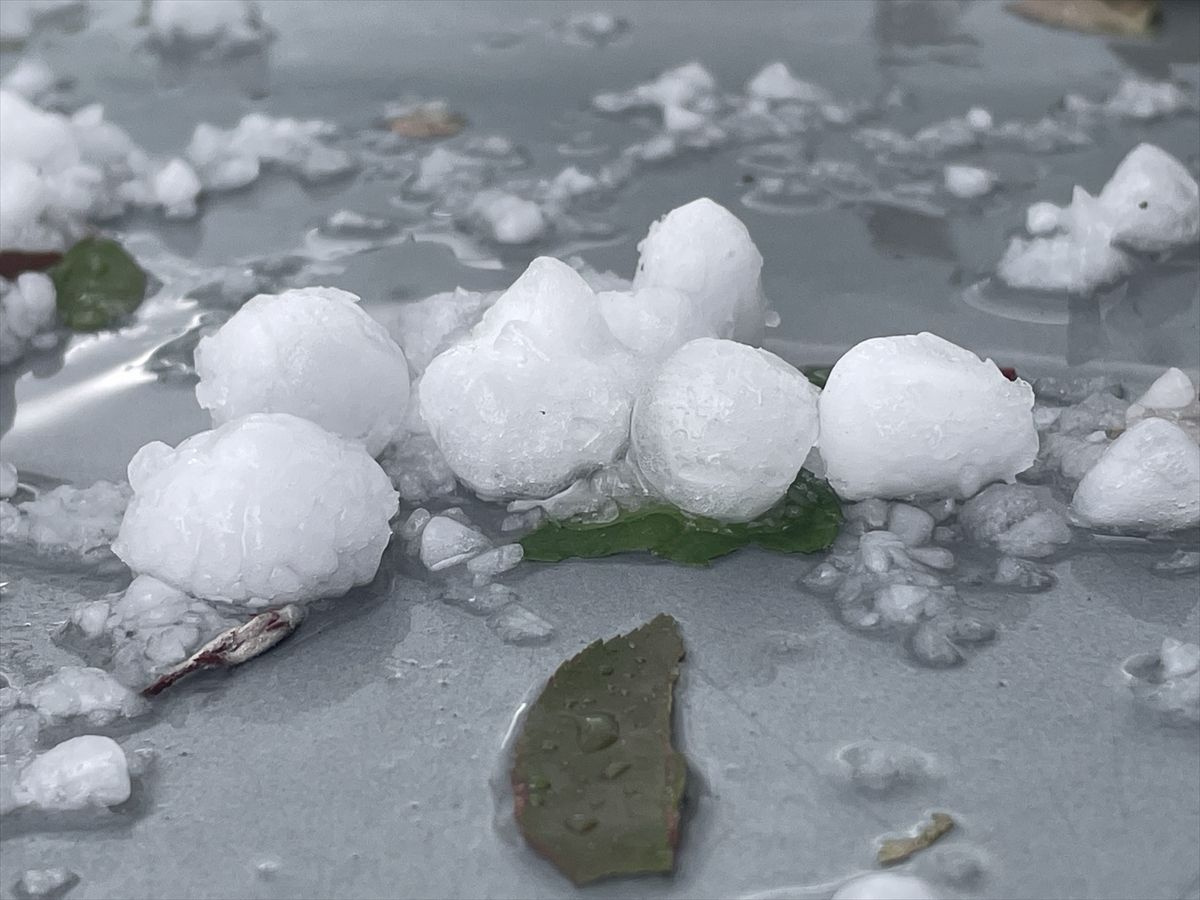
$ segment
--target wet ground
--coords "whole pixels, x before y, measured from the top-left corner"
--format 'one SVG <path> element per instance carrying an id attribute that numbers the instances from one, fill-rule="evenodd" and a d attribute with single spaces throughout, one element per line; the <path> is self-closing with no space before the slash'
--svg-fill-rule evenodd
<path id="1" fill-rule="evenodd" d="M 579 648 L 667 611 L 679 620 L 690 652 L 678 693 L 683 746 L 696 769 L 688 829 L 676 877 L 608 883 L 578 893 L 598 896 L 729 897 L 787 888 L 799 896 L 828 896 L 832 884 L 872 865 L 875 837 L 912 826 L 931 808 L 951 811 L 962 827 L 945 843 L 979 851 L 979 880 L 953 886 L 945 857 L 927 853 L 912 865 L 951 893 L 983 897 L 1200 897 L 1200 746 L 1195 728 L 1170 728 L 1131 703 L 1120 662 L 1171 637 L 1200 639 L 1197 576 L 1152 572 L 1160 547 L 1082 542 L 1051 562 L 1058 583 L 1039 595 L 964 588 L 967 605 L 1001 625 L 1000 638 L 952 671 L 918 668 L 896 644 L 850 632 L 797 583 L 814 562 L 747 550 L 703 570 L 624 560 L 522 567 L 506 583 L 556 629 L 553 641 L 531 648 L 503 643 L 481 620 L 441 601 L 394 552 L 374 584 L 320 610 L 291 641 L 230 677 L 206 677 L 162 700 L 152 722 L 121 741 L 157 750 L 157 763 L 128 807 L 99 822 L 4 824 L 0 893 L 7 896 L 22 870 L 64 865 L 82 877 L 70 897 L 563 897 L 571 887 L 513 839 L 494 786 L 511 717 L 529 691 Z M 591 215 L 609 227 L 590 238 L 517 249 L 481 245 L 397 206 L 406 172 L 373 172 L 311 187 L 271 173 L 244 192 L 211 200 L 192 224 L 135 216 L 113 227 L 163 283 L 135 328 L 89 339 L 0 375 L 0 450 L 17 467 L 75 481 L 120 477 L 133 450 L 151 438 L 174 442 L 208 425 L 183 379 L 157 377 L 144 363 L 220 305 L 180 301 L 231 266 L 289 271 L 358 292 L 374 308 L 453 288 L 502 288 L 538 253 L 579 253 L 590 265 L 629 274 L 647 224 L 667 209 L 707 194 L 745 220 L 765 259 L 764 284 L 783 321 L 768 345 L 796 363 L 822 363 L 865 336 L 928 329 L 1032 375 L 1062 371 L 1119 373 L 1145 381 L 1165 365 L 1200 365 L 1200 280 L 1195 258 L 1156 268 L 1098 300 L 1008 296 L 1006 304 L 967 304 L 963 289 L 987 276 L 1033 199 L 1066 203 L 1073 183 L 1097 190 L 1131 146 L 1150 139 L 1196 169 L 1200 152 L 1194 115 L 1149 122 L 1105 121 L 1091 146 L 1059 155 L 993 150 L 954 158 L 995 167 L 1005 186 L 986 202 L 908 206 L 874 200 L 773 213 L 743 202 L 765 172 L 746 142 L 645 167 Z M 999 118 L 1037 119 L 1070 91 L 1101 98 L 1129 73 L 1200 84 L 1200 10 L 1185 4 L 1168 8 L 1169 32 L 1156 39 L 1106 39 L 1035 27 L 986 2 L 619 3 L 630 31 L 602 48 L 565 43 L 553 24 L 590 3 L 264 4 L 278 37 L 264 50 L 221 62 L 165 60 L 141 48 L 136 4 L 95 4 L 83 31 L 42 30 L 32 42 L 51 66 L 152 152 L 177 153 L 200 120 L 229 126 L 247 110 L 332 120 L 352 139 L 373 129 L 385 105 L 408 94 L 445 98 L 480 133 L 501 133 L 526 148 L 533 173 L 552 175 L 566 163 L 559 144 L 595 142 L 603 159 L 637 136 L 636 125 L 587 111 L 592 95 L 644 82 L 665 68 L 697 58 L 731 91 L 775 58 L 843 98 L 907 97 L 885 117 L 905 133 L 980 105 Z M 5 653 L 29 676 L 74 660 L 43 637 L 76 600 L 120 587 L 120 574 L 53 570 L 6 553 L 2 578 L 24 580 L 0 602 Z M 846 786 L 834 761 L 840 747 L 866 738 L 911 744 L 937 759 L 937 778 L 877 797 Z M 309 231 L 338 208 L 396 218 L 415 238 L 315 262 Z M 861 159 L 848 132 L 823 132 L 806 140 L 811 157 Z"/>

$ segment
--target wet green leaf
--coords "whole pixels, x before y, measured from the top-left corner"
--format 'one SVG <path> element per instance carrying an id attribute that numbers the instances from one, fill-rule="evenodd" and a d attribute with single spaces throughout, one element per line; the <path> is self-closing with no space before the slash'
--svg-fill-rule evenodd
<path id="1" fill-rule="evenodd" d="M 817 367 L 806 367 L 802 368 L 802 372 L 812 384 L 819 388 L 824 389 L 833 366 L 819 366 Z"/>
<path id="2" fill-rule="evenodd" d="M 816 552 L 829 546 L 836 537 L 841 520 L 839 500 L 827 483 L 802 469 L 780 504 L 749 523 L 729 524 L 692 516 L 664 503 L 622 512 L 615 521 L 606 523 L 572 520 L 547 522 L 521 540 L 527 560 L 553 562 L 572 557 L 594 558 L 641 550 L 680 563 L 700 565 L 752 543 L 779 552 Z"/>
<path id="3" fill-rule="evenodd" d="M 672 745 L 673 690 L 685 650 L 675 619 L 661 614 L 639 629 L 606 641 L 597 641 L 560 666 L 529 710 L 516 745 L 512 774 L 515 817 L 528 843 L 578 885 L 613 876 L 673 871 L 680 826 L 680 808 L 686 780 L 686 759 Z"/>
<path id="4" fill-rule="evenodd" d="M 111 326 L 137 309 L 144 299 L 147 281 L 145 273 L 136 262 L 117 242 L 102 238 L 85 238 L 73 246 L 49 272 L 56 288 L 58 313 L 65 325 L 77 331 L 97 331 Z"/>

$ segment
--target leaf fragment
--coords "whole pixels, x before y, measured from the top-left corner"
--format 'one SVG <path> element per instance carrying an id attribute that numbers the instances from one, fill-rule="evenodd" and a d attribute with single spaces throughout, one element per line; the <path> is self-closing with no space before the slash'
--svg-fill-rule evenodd
<path id="1" fill-rule="evenodd" d="M 406 138 L 429 139 L 451 137 L 463 130 L 467 123 L 465 117 L 448 109 L 444 103 L 432 102 L 418 105 L 390 117 L 387 121 L 388 127 L 393 133 Z"/>
<path id="2" fill-rule="evenodd" d="M 267 610 L 256 615 L 247 622 L 223 632 L 202 646 L 187 659 L 170 668 L 141 693 L 151 698 L 190 673 L 208 668 L 231 667 L 243 664 L 275 646 L 295 631 L 303 620 L 305 614 L 303 608 L 293 603 Z"/>
<path id="3" fill-rule="evenodd" d="M 680 809 L 686 781 L 686 759 L 672 744 L 673 691 L 685 649 L 674 618 L 661 614 L 638 629 L 606 641 L 597 641 L 560 666 L 529 710 L 516 745 L 511 777 L 516 821 L 529 844 L 579 886 L 606 877 L 648 873 L 668 873 L 673 870 L 680 829 Z"/>
<path id="4" fill-rule="evenodd" d="M 904 862 L 916 853 L 927 848 L 944 836 L 955 827 L 955 822 L 951 816 L 942 812 L 934 812 L 931 816 L 931 821 L 920 828 L 914 836 L 887 839 L 882 842 L 877 854 L 877 860 L 880 865 L 891 866 Z"/>
<path id="5" fill-rule="evenodd" d="M 554 562 L 572 557 L 593 558 L 628 552 L 644 551 L 679 563 L 701 565 L 750 544 L 781 552 L 815 552 L 827 548 L 836 537 L 842 516 L 839 501 L 827 483 L 803 469 L 778 505 L 749 523 L 724 523 L 690 515 L 668 504 L 654 504 L 622 511 L 613 522 L 598 522 L 576 519 L 546 522 L 520 540 L 527 560 Z"/>
<path id="6" fill-rule="evenodd" d="M 131 256 L 115 240 L 93 237 L 78 241 L 48 272 L 56 288 L 58 313 L 64 324 L 76 331 L 98 331 L 111 326 L 137 309 L 144 299 L 147 282 L 146 274 Z"/>

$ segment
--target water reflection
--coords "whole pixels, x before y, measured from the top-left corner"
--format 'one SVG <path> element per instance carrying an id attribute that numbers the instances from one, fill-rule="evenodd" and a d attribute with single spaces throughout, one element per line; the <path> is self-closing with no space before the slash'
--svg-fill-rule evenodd
<path id="1" fill-rule="evenodd" d="M 962 25 L 962 20 L 971 5 L 971 0 L 876 0 L 872 20 L 872 32 L 879 51 L 879 62 L 883 65 L 903 65 L 930 61 L 959 66 L 978 66 L 979 43 Z"/>

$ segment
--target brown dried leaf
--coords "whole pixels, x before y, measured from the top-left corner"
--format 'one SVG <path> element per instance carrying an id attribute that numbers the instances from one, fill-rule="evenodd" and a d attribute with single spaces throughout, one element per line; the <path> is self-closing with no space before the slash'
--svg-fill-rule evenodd
<path id="1" fill-rule="evenodd" d="M 1009 11 L 1019 16 L 1045 25 L 1083 32 L 1122 35 L 1143 35 L 1150 32 L 1158 20 L 1160 9 L 1159 0 L 1015 0 L 1005 6 Z"/>
<path id="2" fill-rule="evenodd" d="M 921 827 L 915 836 L 888 839 L 882 842 L 877 854 L 877 860 L 881 866 L 889 866 L 904 862 L 917 852 L 927 848 L 954 828 L 955 822 L 949 814 L 936 812 L 931 815 L 931 822 Z"/>
<path id="3" fill-rule="evenodd" d="M 403 137 L 419 139 L 428 139 L 452 137 L 460 132 L 467 124 L 466 118 L 459 114 L 450 111 L 443 103 L 430 103 L 415 107 L 399 115 L 395 115 L 388 119 L 388 126 L 392 132 Z"/>

